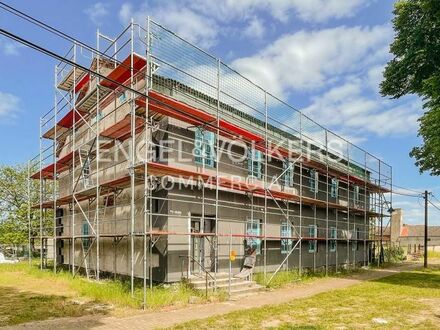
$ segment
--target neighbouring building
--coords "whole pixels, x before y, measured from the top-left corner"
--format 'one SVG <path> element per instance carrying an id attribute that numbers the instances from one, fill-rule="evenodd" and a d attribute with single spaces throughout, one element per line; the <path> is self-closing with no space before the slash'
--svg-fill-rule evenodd
<path id="1" fill-rule="evenodd" d="M 389 237 L 389 241 L 393 244 L 402 247 L 406 254 L 416 254 L 423 253 L 424 249 L 424 239 L 425 225 L 420 225 L 404 224 L 404 213 L 402 209 L 395 209 L 392 214 L 389 230 L 386 231 L 385 235 Z M 440 251 L 440 226 L 428 226 L 428 251 Z"/>

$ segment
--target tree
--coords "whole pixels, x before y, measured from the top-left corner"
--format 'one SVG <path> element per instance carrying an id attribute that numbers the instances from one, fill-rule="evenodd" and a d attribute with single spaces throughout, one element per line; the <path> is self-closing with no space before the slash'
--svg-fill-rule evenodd
<path id="1" fill-rule="evenodd" d="M 423 108 L 426 110 L 419 120 L 419 129 L 418 134 L 422 139 L 422 144 L 413 148 L 410 153 L 421 172 L 429 171 L 431 175 L 440 175 L 440 35 L 440 0 L 400 0 L 395 5 L 393 22 L 395 33 L 395 38 L 390 47 L 391 52 L 395 57 L 388 62 L 384 72 L 384 79 L 380 85 L 381 95 L 399 99 L 403 95 L 416 94 L 424 100 Z"/>
<path id="2" fill-rule="evenodd" d="M 0 244 L 5 245 L 10 245 L 15 246 L 27 243 L 28 239 L 28 202 L 30 197 L 31 204 L 38 204 L 39 186 L 39 182 L 31 179 L 30 196 L 28 193 L 28 171 L 27 166 L 17 165 L 19 166 L 0 166 Z M 33 235 L 37 234 L 39 229 L 39 212 L 32 209 L 30 214 L 32 233 Z"/>

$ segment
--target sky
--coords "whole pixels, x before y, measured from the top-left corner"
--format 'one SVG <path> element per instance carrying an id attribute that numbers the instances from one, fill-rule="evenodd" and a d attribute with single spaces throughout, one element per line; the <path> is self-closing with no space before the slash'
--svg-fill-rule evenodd
<path id="1" fill-rule="evenodd" d="M 414 95 L 395 100 L 381 97 L 378 91 L 383 69 L 390 57 L 389 47 L 394 35 L 391 21 L 394 1 L 388 0 L 182 0 L 156 1 L 58 1 L 54 0 L 38 1 L 17 0 L 4 2 L 90 45 L 96 45 L 96 29 L 109 36 L 115 36 L 125 27 L 132 17 L 137 21 L 143 21 L 148 15 L 161 24 L 222 60 L 233 68 L 326 127 L 365 149 L 393 167 L 393 181 L 396 185 L 419 191 L 427 190 L 440 197 L 440 178 L 420 174 L 409 154 L 411 148 L 422 143 L 417 136 L 418 119 L 423 113 L 421 100 Z M 54 72 L 55 60 L 0 36 L 0 165 L 24 163 L 39 153 L 39 118 L 54 105 Z M 66 53 L 70 44 L 0 10 L 0 27 L 62 54 Z M 408 223 L 423 223 L 423 199 L 397 195 L 393 195 L 393 208 L 404 208 L 404 221 Z M 430 206 L 430 222 L 440 226 L 440 211 Z"/>

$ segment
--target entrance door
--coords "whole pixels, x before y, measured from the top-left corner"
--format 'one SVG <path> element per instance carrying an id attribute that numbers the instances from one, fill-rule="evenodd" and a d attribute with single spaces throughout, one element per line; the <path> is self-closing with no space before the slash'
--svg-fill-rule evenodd
<path id="1" fill-rule="evenodd" d="M 213 236 L 203 234 L 215 233 L 215 220 L 213 216 L 208 216 L 203 219 L 199 216 L 193 215 L 191 219 L 191 233 L 197 235 L 191 235 L 191 241 L 190 245 L 192 261 L 191 262 L 191 273 L 202 273 L 203 271 L 201 265 L 208 271 L 213 271 L 215 262 L 215 247 L 214 249 L 215 240 Z"/>

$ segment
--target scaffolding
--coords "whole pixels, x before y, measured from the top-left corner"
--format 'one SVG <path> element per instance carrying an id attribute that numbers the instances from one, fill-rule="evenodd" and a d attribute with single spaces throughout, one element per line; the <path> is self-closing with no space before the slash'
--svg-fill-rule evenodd
<path id="1" fill-rule="evenodd" d="M 297 110 L 244 77 L 221 61 L 148 18 L 144 25 L 132 22 L 114 39 L 97 31 L 95 49 L 75 41 L 62 61 L 55 66 L 54 107 L 40 119 L 40 152 L 30 166 L 38 165 L 38 171 L 30 176 L 40 182 L 40 201 L 32 208 L 40 210 L 40 229 L 28 240 L 38 240 L 41 247 L 40 266 L 47 267 L 49 241 L 53 246 L 53 269 L 65 264 L 75 276 L 79 271 L 98 281 L 103 273 L 129 275 L 133 293 L 135 277 L 143 279 L 145 304 L 147 286 L 152 287 L 154 282 L 170 282 L 199 271 L 209 272 L 216 284 L 217 274 L 225 269 L 231 248 L 237 250 L 239 257 L 244 257 L 246 245 L 257 249 L 256 271 L 262 271 L 269 282 L 280 269 L 336 269 L 366 265 L 379 257 L 382 247 L 383 224 L 392 201 L 392 169 L 386 163 L 321 126 Z"/>

